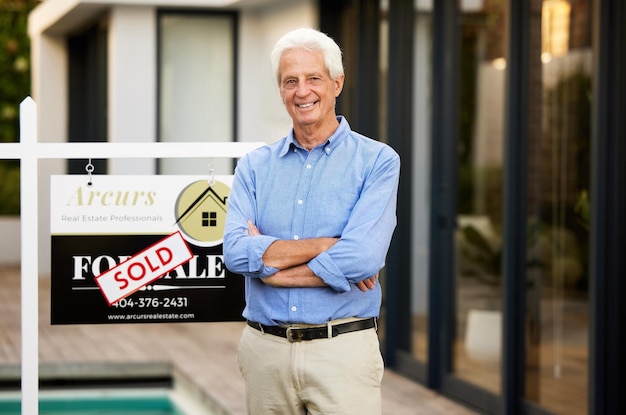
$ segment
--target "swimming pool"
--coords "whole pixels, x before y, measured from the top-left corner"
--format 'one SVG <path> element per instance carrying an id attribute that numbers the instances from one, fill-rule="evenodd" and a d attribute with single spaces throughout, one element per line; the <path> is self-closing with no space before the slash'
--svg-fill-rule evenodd
<path id="1" fill-rule="evenodd" d="M 128 391 L 116 389 L 111 390 L 75 391 L 45 391 L 39 393 L 39 415 L 184 415 L 211 414 L 205 410 L 188 403 L 184 404 L 172 394 L 172 390 L 134 390 Z M 0 393 L 0 414 L 7 415 L 20 415 L 21 405 L 19 393 Z"/>

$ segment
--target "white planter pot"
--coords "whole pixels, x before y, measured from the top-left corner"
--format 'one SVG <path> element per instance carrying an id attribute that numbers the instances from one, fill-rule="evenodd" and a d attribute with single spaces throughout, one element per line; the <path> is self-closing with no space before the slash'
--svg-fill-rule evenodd
<path id="1" fill-rule="evenodd" d="M 467 354 L 471 359 L 482 362 L 491 362 L 495 363 L 499 362 L 501 357 L 502 335 L 502 315 L 501 311 L 471 309 L 468 313 L 465 340 L 465 346 Z"/>

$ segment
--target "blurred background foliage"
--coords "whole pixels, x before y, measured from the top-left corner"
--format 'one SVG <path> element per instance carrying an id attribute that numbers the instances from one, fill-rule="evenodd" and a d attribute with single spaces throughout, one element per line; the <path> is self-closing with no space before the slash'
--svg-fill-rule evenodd
<path id="1" fill-rule="evenodd" d="M 41 0 L 0 0 L 0 142 L 19 142 L 19 105 L 24 98 L 31 94 L 30 40 L 27 31 L 27 25 L 28 15 L 33 8 L 39 4 Z M 15 215 L 19 214 L 20 177 L 18 160 L 0 160 L 0 215 Z"/>

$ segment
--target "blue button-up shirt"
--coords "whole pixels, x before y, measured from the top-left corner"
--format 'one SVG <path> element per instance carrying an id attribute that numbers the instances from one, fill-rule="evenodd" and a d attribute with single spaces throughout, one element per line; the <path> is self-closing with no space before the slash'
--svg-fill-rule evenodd
<path id="1" fill-rule="evenodd" d="M 246 277 L 246 306 L 242 315 L 247 319 L 270 325 L 297 323 L 322 324 L 330 320 L 351 317 L 378 317 L 381 304 L 381 285 L 363 293 L 354 284 L 375 275 L 383 267 L 396 222 L 396 207 L 400 162 L 398 154 L 389 146 L 351 131 L 349 124 L 343 117 L 338 117 L 340 124 L 334 134 L 323 144 L 308 151 L 299 145 L 291 133 L 280 141 L 253 151 L 239 160 L 229 198 L 224 240 L 224 255 L 227 269 Z M 318 255 L 307 264 L 329 287 L 293 288 L 274 287 L 264 284 L 261 279 L 279 271 L 264 264 L 261 256 L 275 240 L 296 240 L 317 237 L 339 237 L 338 241 L 329 250 Z M 262 235 L 248 236 L 247 220 L 252 220 Z"/>

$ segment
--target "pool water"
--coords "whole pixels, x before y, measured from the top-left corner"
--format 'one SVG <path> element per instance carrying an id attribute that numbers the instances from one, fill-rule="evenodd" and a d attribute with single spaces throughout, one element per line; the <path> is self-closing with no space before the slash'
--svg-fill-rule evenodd
<path id="1" fill-rule="evenodd" d="M 177 415 L 190 415 L 179 408 L 170 398 L 167 393 L 148 391 L 141 393 L 129 393 L 122 391 L 112 392 L 103 391 L 86 393 L 82 391 L 74 393 L 69 392 L 46 394 L 40 392 L 39 401 L 39 415 Z M 20 415 L 21 405 L 19 393 L 13 395 L 0 397 L 0 415 Z"/>

